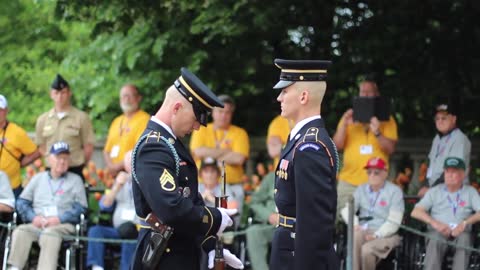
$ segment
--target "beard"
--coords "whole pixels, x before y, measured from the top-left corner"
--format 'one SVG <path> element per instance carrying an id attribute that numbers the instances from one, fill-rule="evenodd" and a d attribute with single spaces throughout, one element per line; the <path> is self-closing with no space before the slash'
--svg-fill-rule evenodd
<path id="1" fill-rule="evenodd" d="M 137 106 L 132 104 L 125 104 L 121 103 L 120 105 L 123 112 L 125 113 L 129 113 L 133 112 L 137 110 Z"/>

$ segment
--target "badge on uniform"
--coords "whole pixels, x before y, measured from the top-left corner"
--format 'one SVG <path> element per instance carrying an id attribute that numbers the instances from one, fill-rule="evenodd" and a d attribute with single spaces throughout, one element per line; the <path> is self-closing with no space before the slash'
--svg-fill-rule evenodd
<path id="1" fill-rule="evenodd" d="M 188 198 L 190 196 L 191 192 L 189 187 L 185 187 L 183 190 L 183 197 Z"/>
<path id="2" fill-rule="evenodd" d="M 162 189 L 163 189 L 166 191 L 173 191 L 176 187 L 176 185 L 173 176 L 169 173 L 167 169 L 164 169 L 164 171 L 160 178 L 159 179 Z"/>
<path id="3" fill-rule="evenodd" d="M 283 159 L 280 161 L 279 170 L 276 171 L 276 175 L 281 179 L 287 180 L 286 179 L 288 178 L 288 174 L 287 172 L 289 161 L 284 159 Z"/>
<path id="4" fill-rule="evenodd" d="M 304 143 L 306 144 L 302 144 L 299 148 L 299 151 L 304 151 L 306 149 L 310 148 L 316 150 L 314 151 L 318 151 L 320 148 L 321 147 L 316 144 L 312 143 Z"/>

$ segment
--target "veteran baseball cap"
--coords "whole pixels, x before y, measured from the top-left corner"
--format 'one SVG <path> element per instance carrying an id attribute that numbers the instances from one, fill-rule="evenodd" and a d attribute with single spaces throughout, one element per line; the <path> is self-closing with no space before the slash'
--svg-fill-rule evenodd
<path id="1" fill-rule="evenodd" d="M 52 81 L 51 89 L 57 90 L 59 91 L 69 86 L 68 82 L 59 74 L 57 74 L 53 82 Z"/>
<path id="2" fill-rule="evenodd" d="M 456 115 L 458 114 L 458 106 L 456 102 L 452 100 L 446 100 L 448 101 L 439 102 L 435 107 L 434 114 L 439 113 L 437 112 L 442 112 L 447 114 Z"/>
<path id="3" fill-rule="evenodd" d="M 207 157 L 203 159 L 201 163 L 200 169 L 202 169 L 209 166 L 214 167 L 219 170 L 217 163 L 217 162 L 214 158 L 210 157 Z"/>
<path id="4" fill-rule="evenodd" d="M 179 92 L 192 104 L 195 115 L 197 120 L 201 125 L 206 126 L 208 118 L 208 114 L 212 111 L 213 107 L 219 107 L 223 108 L 224 106 L 222 102 L 218 98 L 201 80 L 187 69 L 182 67 L 181 70 L 181 75 L 174 83 L 174 85 Z"/>
<path id="5" fill-rule="evenodd" d="M 50 153 L 51 154 L 57 155 L 63 153 L 70 153 L 69 146 L 66 142 L 60 141 L 55 143 L 51 146 Z"/>
<path id="6" fill-rule="evenodd" d="M 282 89 L 287 87 L 298 81 L 325 81 L 327 77 L 327 68 L 331 65 L 331 61 L 321 60 L 295 60 L 275 59 L 274 62 L 277 67 L 281 69 L 280 78 L 279 82 L 272 89 Z"/>
<path id="7" fill-rule="evenodd" d="M 0 109 L 6 109 L 8 106 L 8 102 L 5 96 L 1 95 L 0 96 Z"/>
<path id="8" fill-rule="evenodd" d="M 364 167 L 364 169 L 372 169 L 372 168 L 376 169 L 387 170 L 387 167 L 388 169 L 386 162 L 381 158 L 377 157 L 373 157 L 369 159 L 367 163 Z"/>
<path id="9" fill-rule="evenodd" d="M 448 168 L 452 168 L 465 170 L 466 168 L 465 161 L 464 163 L 463 159 L 456 157 L 447 157 L 444 162 L 444 169 Z"/>

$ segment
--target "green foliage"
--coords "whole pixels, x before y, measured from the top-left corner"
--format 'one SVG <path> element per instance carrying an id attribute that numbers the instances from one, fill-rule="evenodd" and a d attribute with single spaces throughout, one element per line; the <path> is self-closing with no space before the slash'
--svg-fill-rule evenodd
<path id="1" fill-rule="evenodd" d="M 329 84 L 322 111 L 328 127 L 333 132 L 342 113 L 350 106 L 352 97 L 358 93 L 356 85 L 361 77 L 368 73 L 376 73 L 382 93 L 393 98 L 401 136 L 413 137 L 418 136 L 430 137 L 434 133 L 430 109 L 438 96 L 459 96 L 464 109 L 460 124 L 470 135 L 479 134 L 480 128 L 476 116 L 480 112 L 474 104 L 478 99 L 480 61 L 477 51 L 480 43 L 479 6 L 475 1 L 462 0 L 448 1 L 321 1 L 309 0 L 298 2 L 281 0 L 277 1 L 173 0 L 162 1 L 142 0 L 116 0 L 108 1 L 86 0 L 24 0 L 12 1 L 0 0 L 3 4 L 0 13 L 0 75 L 1 93 L 6 95 L 11 105 L 10 119 L 33 131 L 37 115 L 53 106 L 48 95 L 50 82 L 56 73 L 60 73 L 71 83 L 76 107 L 88 112 L 93 121 L 97 137 L 104 137 L 111 121 L 120 112 L 118 104 L 118 92 L 121 86 L 128 82 L 138 85 L 144 97 L 142 106 L 148 113 L 154 113 L 163 99 L 164 90 L 178 77 L 180 67 L 185 66 L 197 74 L 217 93 L 226 93 L 236 98 L 237 106 L 234 122 L 244 127 L 253 135 L 265 135 L 269 121 L 280 111 L 275 100 L 277 93 L 271 89 L 278 78 L 278 70 L 273 65 L 273 58 L 320 59 L 332 59 L 334 63 L 329 71 Z"/>

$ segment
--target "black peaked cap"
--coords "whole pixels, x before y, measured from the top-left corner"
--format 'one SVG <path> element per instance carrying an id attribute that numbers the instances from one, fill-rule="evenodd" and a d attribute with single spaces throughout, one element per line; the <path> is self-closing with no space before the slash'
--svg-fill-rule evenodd
<path id="1" fill-rule="evenodd" d="M 297 60 L 275 59 L 274 62 L 277 67 L 281 70 L 280 79 L 278 83 L 272 88 L 277 89 L 282 89 L 287 87 L 291 85 L 297 81 L 325 81 L 327 77 L 327 68 L 331 65 L 331 61 L 323 60 Z"/>

